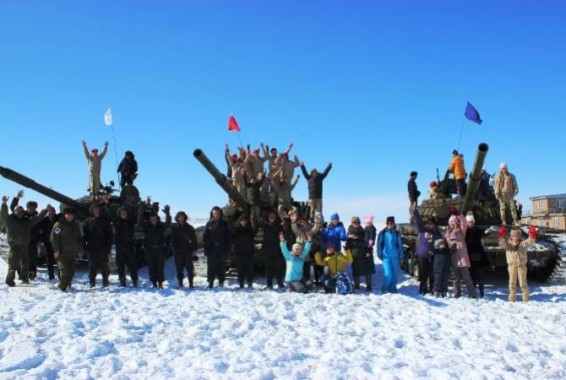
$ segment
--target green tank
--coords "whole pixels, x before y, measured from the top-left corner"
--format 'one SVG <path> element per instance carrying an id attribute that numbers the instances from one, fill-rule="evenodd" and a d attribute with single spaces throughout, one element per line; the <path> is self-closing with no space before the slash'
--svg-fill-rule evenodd
<path id="1" fill-rule="evenodd" d="M 499 203 L 495 197 L 493 187 L 482 185 L 483 192 L 478 196 L 478 190 L 480 186 L 482 169 L 489 147 L 487 143 L 480 143 L 478 147 L 473 167 L 467 181 L 467 190 L 464 197 L 456 197 L 456 182 L 447 172 L 442 180 L 439 179 L 437 187 L 437 197 L 433 199 L 424 199 L 418 206 L 419 212 L 424 221 L 430 217 L 434 217 L 442 231 L 447 227 L 450 210 L 454 206 L 461 213 L 465 215 L 468 211 L 473 211 L 476 225 L 485 230 L 484 245 L 492 270 L 497 271 L 506 271 L 507 267 L 505 251 L 498 246 L 498 231 L 501 221 Z M 545 237 L 544 231 L 539 231 L 536 242 L 529 250 L 528 271 L 529 277 L 542 282 L 547 281 L 557 270 L 560 264 L 559 248 L 556 243 Z M 418 262 L 415 258 L 415 247 L 418 239 L 418 234 L 415 224 L 399 224 L 403 237 L 405 257 L 401 267 L 410 274 L 417 276 L 419 271 Z M 522 226 L 523 234 L 527 239 L 526 226 Z M 513 220 L 509 216 L 506 220 Z"/>
<path id="2" fill-rule="evenodd" d="M 18 172 L 0 165 L 0 175 L 11 181 L 33 190 L 53 200 L 60 202 L 59 209 L 61 211 L 67 207 L 75 208 L 78 222 L 83 222 L 90 214 L 90 208 L 94 202 L 89 194 L 77 199 L 74 199 L 43 185 L 24 175 Z M 110 204 L 110 213 L 113 218 L 121 207 L 127 208 L 130 215 L 137 215 L 141 210 L 144 214 L 142 220 L 146 220 L 150 212 L 152 207 L 159 207 L 159 203 L 148 204 L 141 200 L 139 191 L 134 185 L 127 185 L 121 190 L 120 194 L 116 194 L 113 181 L 107 185 L 102 187 L 100 191 L 101 195 L 106 194 L 109 196 Z M 143 266 L 144 260 L 144 249 L 143 245 L 144 233 L 136 227 L 135 238 L 139 264 Z M 85 253 L 82 258 L 87 258 Z"/>

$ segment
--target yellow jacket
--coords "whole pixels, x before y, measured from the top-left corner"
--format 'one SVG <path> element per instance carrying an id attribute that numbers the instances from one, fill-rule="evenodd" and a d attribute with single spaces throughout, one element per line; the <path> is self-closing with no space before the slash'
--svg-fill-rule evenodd
<path id="1" fill-rule="evenodd" d="M 317 265 L 322 266 L 328 266 L 328 273 L 330 277 L 335 278 L 338 272 L 345 271 L 345 265 L 353 262 L 353 258 L 351 250 L 346 250 L 346 254 L 341 253 L 337 252 L 330 256 L 326 256 L 323 260 L 319 251 L 315 255 L 315 261 Z"/>

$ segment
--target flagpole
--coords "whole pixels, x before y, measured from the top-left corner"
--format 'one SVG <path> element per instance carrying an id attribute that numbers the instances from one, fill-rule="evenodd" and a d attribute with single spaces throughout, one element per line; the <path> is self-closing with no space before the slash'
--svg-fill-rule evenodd
<path id="1" fill-rule="evenodd" d="M 116 167 L 118 166 L 117 149 L 116 141 L 115 136 L 113 123 L 111 126 L 112 132 L 113 142 L 115 153 L 115 163 Z M 118 184 L 120 184 L 120 179 L 118 173 L 117 176 Z"/>
<path id="2" fill-rule="evenodd" d="M 464 128 L 465 118 L 463 118 L 462 121 L 461 129 L 460 134 L 458 141 L 458 143 L 456 149 L 457 150 L 459 151 L 460 147 L 460 145 L 462 138 Z"/>

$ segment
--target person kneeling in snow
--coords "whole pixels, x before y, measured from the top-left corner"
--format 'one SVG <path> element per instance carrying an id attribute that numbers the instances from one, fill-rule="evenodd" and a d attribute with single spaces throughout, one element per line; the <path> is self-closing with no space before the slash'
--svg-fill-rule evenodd
<path id="1" fill-rule="evenodd" d="M 352 282 L 346 272 L 346 264 L 351 264 L 353 261 L 352 251 L 348 248 L 345 253 L 336 253 L 334 246 L 330 245 L 326 249 L 326 257 L 322 258 L 320 252 L 315 253 L 315 261 L 317 265 L 327 267 L 327 273 L 324 274 L 322 278 L 326 294 L 327 293 L 333 293 L 346 294 L 353 293 L 353 289 Z"/>
<path id="2" fill-rule="evenodd" d="M 293 244 L 291 253 L 289 250 L 283 232 L 280 232 L 280 246 L 286 261 L 286 270 L 285 281 L 288 291 L 293 292 L 306 293 L 312 284 L 308 281 L 303 281 L 303 268 L 304 262 L 309 253 L 311 246 L 311 240 L 306 241 L 305 245 L 298 243 Z"/>
<path id="3" fill-rule="evenodd" d="M 506 257 L 508 265 L 509 279 L 509 302 L 516 302 L 516 293 L 517 279 L 522 292 L 523 302 L 529 302 L 529 290 L 527 282 L 527 269 L 526 265 L 528 260 L 527 248 L 535 243 L 536 235 L 536 229 L 533 225 L 529 227 L 529 238 L 525 241 L 521 240 L 521 229 L 512 229 L 510 233 L 510 238 L 506 240 L 506 227 L 502 225 L 499 230 L 499 246 L 506 250 Z"/>

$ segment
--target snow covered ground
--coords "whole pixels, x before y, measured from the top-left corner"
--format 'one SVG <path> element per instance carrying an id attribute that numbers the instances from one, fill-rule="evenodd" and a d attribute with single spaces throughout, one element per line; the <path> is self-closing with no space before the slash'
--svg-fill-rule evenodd
<path id="1" fill-rule="evenodd" d="M 117 275 L 112 275 L 110 288 L 89 290 L 85 269 L 80 270 L 70 293 L 55 291 L 42 270 L 33 285 L 10 288 L 0 284 L 0 379 L 374 379 L 566 379 L 566 285 L 562 277 L 548 284 L 530 283 L 532 298 L 528 304 L 506 302 L 505 278 L 492 278 L 484 300 L 439 299 L 419 296 L 415 280 L 401 275 L 399 295 L 361 294 L 345 296 L 316 294 L 299 295 L 275 291 L 263 291 L 263 279 L 258 278 L 253 291 L 237 289 L 233 278 L 225 289 L 206 290 L 204 274 L 200 267 L 194 291 L 175 288 L 174 265 L 169 259 L 166 269 L 168 281 L 164 290 L 149 289 L 146 270 L 141 271 L 143 282 L 139 289 L 117 287 Z M 381 268 L 378 264 L 374 282 L 378 289 L 382 279 Z M 5 277 L 7 265 L 0 259 L 0 279 Z M 566 239 L 560 236 L 564 248 Z"/>

